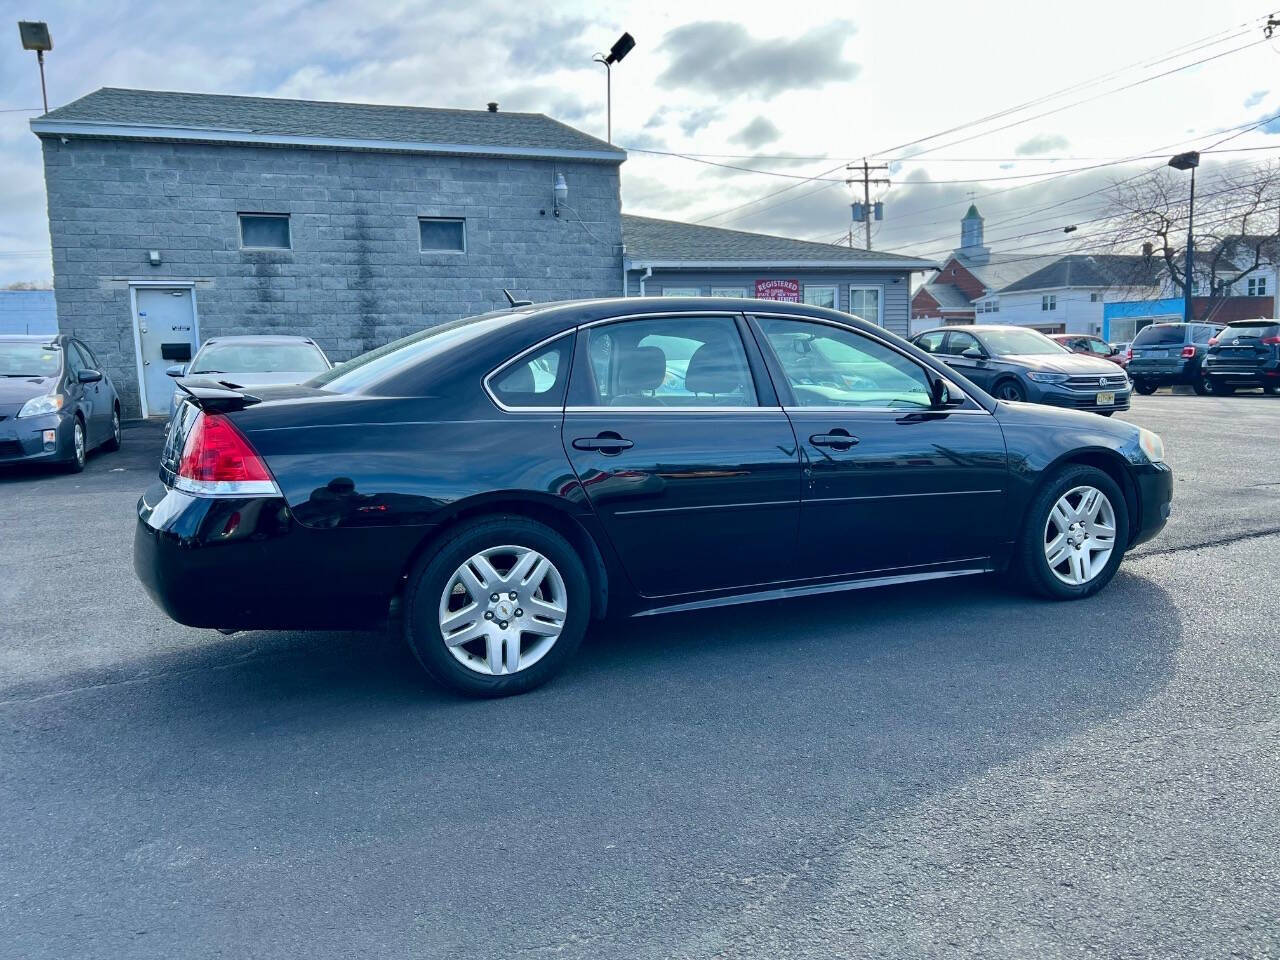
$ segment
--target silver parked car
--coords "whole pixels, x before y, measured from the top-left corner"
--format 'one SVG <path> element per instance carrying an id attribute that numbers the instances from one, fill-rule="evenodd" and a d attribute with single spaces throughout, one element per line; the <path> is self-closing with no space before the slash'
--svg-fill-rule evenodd
<path id="1" fill-rule="evenodd" d="M 172 366 L 165 372 L 172 377 L 203 377 L 215 380 L 232 382 L 241 387 L 296 384 L 310 379 L 319 373 L 331 369 L 332 365 L 320 347 L 311 338 L 280 335 L 244 335 L 211 338 L 206 340 L 189 363 Z M 177 408 L 179 391 L 175 391 L 170 407 L 170 419 Z"/>

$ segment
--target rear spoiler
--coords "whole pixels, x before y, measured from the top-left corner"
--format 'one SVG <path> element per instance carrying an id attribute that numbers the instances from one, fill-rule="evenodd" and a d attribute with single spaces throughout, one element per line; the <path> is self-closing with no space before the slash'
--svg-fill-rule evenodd
<path id="1" fill-rule="evenodd" d="M 234 383 L 204 379 L 196 379 L 178 378 L 176 382 L 177 387 L 189 395 L 201 409 L 211 412 L 233 412 L 261 402 L 261 398 L 245 393 Z"/>

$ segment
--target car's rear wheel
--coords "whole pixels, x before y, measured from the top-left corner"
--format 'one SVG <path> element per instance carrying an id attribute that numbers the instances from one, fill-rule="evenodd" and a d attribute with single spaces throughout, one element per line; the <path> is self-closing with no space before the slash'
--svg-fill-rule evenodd
<path id="1" fill-rule="evenodd" d="M 119 407 L 113 408 L 111 424 L 111 433 L 108 439 L 103 443 L 103 448 L 108 451 L 116 451 L 120 449 L 122 436 L 120 414 Z"/>
<path id="2" fill-rule="evenodd" d="M 1032 500 L 1014 558 L 1011 571 L 1033 592 L 1055 599 L 1078 599 L 1094 594 L 1109 582 L 1120 562 L 1129 537 L 1129 519 L 1122 491 L 1107 473 L 1089 465 L 1068 465 L 1055 473 Z"/>
<path id="3" fill-rule="evenodd" d="M 1274 396 L 1276 395 L 1280 395 L 1280 384 L 1270 384 L 1264 385 L 1263 389 L 1265 394 Z"/>
<path id="4" fill-rule="evenodd" d="M 1214 395 L 1223 396 L 1231 395 L 1235 393 L 1236 387 L 1228 383 L 1224 380 L 1218 379 L 1219 380 L 1210 379 L 1210 390 Z"/>
<path id="5" fill-rule="evenodd" d="M 1146 380 L 1135 380 L 1133 384 L 1135 390 L 1142 395 L 1153 395 L 1158 389 L 1159 384 Z"/>
<path id="6" fill-rule="evenodd" d="M 437 682 L 470 696 L 497 697 L 525 692 L 549 680 L 573 656 L 585 632 L 590 610 L 589 585 L 583 564 L 573 547 L 555 530 L 523 517 L 496 517 L 468 523 L 417 564 L 409 578 L 404 617 L 405 637 L 424 669 Z"/>
<path id="7" fill-rule="evenodd" d="M 1193 381 L 1192 385 L 1194 393 L 1202 396 L 1208 394 L 1211 389 L 1210 381 L 1208 375 L 1200 374 Z"/>
<path id="8" fill-rule="evenodd" d="M 999 399 L 1009 401 L 1021 402 L 1026 400 L 1026 392 L 1018 381 L 1013 379 L 1006 379 L 999 382 L 995 388 L 995 396 Z"/>

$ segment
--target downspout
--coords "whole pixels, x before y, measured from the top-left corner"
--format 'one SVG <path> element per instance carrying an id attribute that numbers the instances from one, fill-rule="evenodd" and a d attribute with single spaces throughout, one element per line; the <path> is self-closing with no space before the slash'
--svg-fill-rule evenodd
<path id="1" fill-rule="evenodd" d="M 654 269 L 650 266 L 645 268 L 645 272 L 641 275 L 639 283 L 639 297 L 645 297 L 645 281 L 651 277 Z"/>
<path id="2" fill-rule="evenodd" d="M 621 261 L 622 270 L 621 271 L 621 294 L 624 299 L 628 296 L 628 269 L 626 253 L 626 245 L 624 243 L 620 245 Z"/>

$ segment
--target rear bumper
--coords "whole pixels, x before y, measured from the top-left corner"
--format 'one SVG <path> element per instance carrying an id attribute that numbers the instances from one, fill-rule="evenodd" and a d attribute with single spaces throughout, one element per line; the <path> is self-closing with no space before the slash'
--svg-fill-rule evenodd
<path id="1" fill-rule="evenodd" d="M 1274 361 L 1261 364 L 1208 362 L 1204 366 L 1205 375 L 1215 380 L 1235 385 L 1280 386 L 1280 363 Z"/>
<path id="2" fill-rule="evenodd" d="M 1144 360 L 1135 358 L 1129 362 L 1126 370 L 1131 380 L 1138 380 L 1165 385 L 1181 383 L 1193 383 L 1201 373 L 1201 364 L 1193 360 Z"/>
<path id="3" fill-rule="evenodd" d="M 187 626 L 230 629 L 350 628 L 375 625 L 384 620 L 409 558 L 426 533 L 422 527 L 391 527 L 348 529 L 316 529 L 297 524 L 282 498 L 211 498 L 191 496 L 156 482 L 140 497 L 134 544 L 134 572 L 155 603 L 172 619 Z"/>
<path id="4" fill-rule="evenodd" d="M 1170 515 L 1173 489 L 1173 474 L 1171 468 L 1162 464 L 1147 464 L 1134 468 L 1134 478 L 1138 494 L 1139 509 L 1130 538 L 1131 547 L 1152 539 L 1166 524 Z"/>

